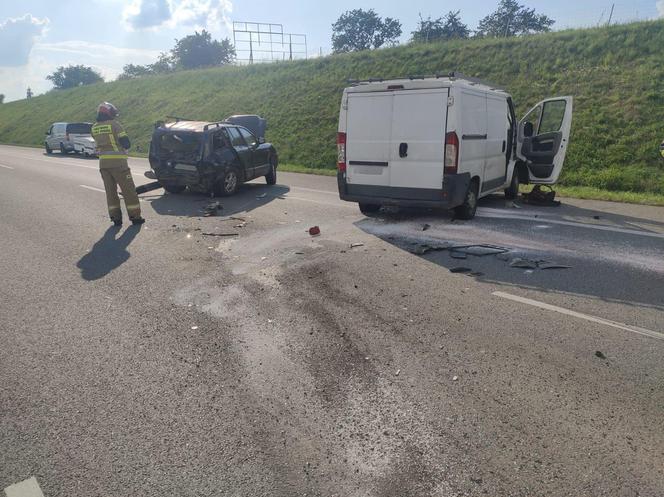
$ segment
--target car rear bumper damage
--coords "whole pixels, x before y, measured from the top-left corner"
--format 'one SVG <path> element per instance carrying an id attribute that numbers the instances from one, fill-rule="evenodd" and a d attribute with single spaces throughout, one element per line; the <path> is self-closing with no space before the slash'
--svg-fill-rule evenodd
<path id="1" fill-rule="evenodd" d="M 343 201 L 389 206 L 419 207 L 440 208 L 448 209 L 456 207 L 463 203 L 470 184 L 470 173 L 451 175 L 444 175 L 442 189 L 428 189 L 365 185 L 355 185 L 347 183 L 344 173 L 338 173 L 337 177 L 340 197 Z"/>

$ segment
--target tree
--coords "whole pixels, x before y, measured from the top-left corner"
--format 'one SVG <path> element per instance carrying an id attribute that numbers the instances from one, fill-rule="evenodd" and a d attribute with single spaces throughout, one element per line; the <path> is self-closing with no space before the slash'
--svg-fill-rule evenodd
<path id="1" fill-rule="evenodd" d="M 543 32 L 549 32 L 555 21 L 543 14 L 537 14 L 534 9 L 529 9 L 521 5 L 515 0 L 501 0 L 497 10 L 480 21 L 476 34 L 481 37 L 485 36 L 492 37 L 508 37 Z"/>
<path id="2" fill-rule="evenodd" d="M 395 45 L 402 33 L 401 23 L 397 20 L 390 18 L 381 19 L 372 8 L 367 11 L 360 9 L 344 12 L 332 26 L 333 31 L 332 42 L 334 52 L 339 53 L 375 49 L 385 45 Z"/>
<path id="3" fill-rule="evenodd" d="M 231 63 L 235 57 L 235 50 L 228 38 L 221 41 L 213 40 L 210 33 L 203 29 L 200 33 L 196 32 L 193 34 L 176 41 L 176 45 L 171 51 L 171 56 L 174 66 L 179 69 L 192 69 L 206 67 L 219 66 Z"/>
<path id="4" fill-rule="evenodd" d="M 470 33 L 469 27 L 460 20 L 460 11 L 450 11 L 446 16 L 433 20 L 429 17 L 425 20 L 420 15 L 420 22 L 416 31 L 412 32 L 414 42 L 426 42 L 442 40 L 459 39 L 464 39 L 469 37 Z"/>
<path id="5" fill-rule="evenodd" d="M 4 94 L 0 94 L 0 104 L 3 104 L 4 102 L 5 96 Z"/>
<path id="6" fill-rule="evenodd" d="M 144 76 L 169 73 L 175 70 L 172 58 L 168 53 L 164 53 L 162 52 L 155 63 L 147 65 L 142 65 L 128 64 L 123 67 L 123 72 L 118 76 L 117 80 L 123 80 L 139 78 Z"/>
<path id="7" fill-rule="evenodd" d="M 61 66 L 53 73 L 45 78 L 52 82 L 55 89 L 63 89 L 72 88 L 80 86 L 103 82 L 104 80 L 100 74 L 90 67 L 79 65 L 73 66 L 71 65 L 67 67 Z"/>

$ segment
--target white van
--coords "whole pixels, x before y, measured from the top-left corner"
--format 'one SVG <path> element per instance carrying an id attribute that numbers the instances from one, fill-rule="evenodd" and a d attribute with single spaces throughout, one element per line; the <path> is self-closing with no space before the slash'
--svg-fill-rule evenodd
<path id="1" fill-rule="evenodd" d="M 445 76 L 382 81 L 372 80 L 355 83 L 344 91 L 341 107 L 337 141 L 338 149 L 338 183 L 341 200 L 359 203 L 360 210 L 365 214 L 377 211 L 383 205 L 454 208 L 458 218 L 469 219 L 474 217 L 479 198 L 503 189 L 512 198 L 518 194 L 519 184 L 556 184 L 562 169 L 571 130 L 573 97 L 561 97 L 545 100 L 538 104 L 517 124 L 512 97 L 506 91 L 455 73 Z"/>
<path id="2" fill-rule="evenodd" d="M 91 134 L 91 130 L 92 124 L 84 122 L 70 123 L 59 122 L 61 123 L 53 123 L 46 134 L 44 145 L 47 153 L 50 154 L 55 150 L 59 150 L 62 154 L 73 152 L 87 156 L 95 155 L 96 146 Z"/>

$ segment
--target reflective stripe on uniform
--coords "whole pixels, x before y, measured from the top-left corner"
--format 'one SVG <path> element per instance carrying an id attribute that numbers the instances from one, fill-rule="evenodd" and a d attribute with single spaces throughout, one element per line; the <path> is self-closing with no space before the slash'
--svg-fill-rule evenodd
<path id="1" fill-rule="evenodd" d="M 95 136 L 108 133 L 112 133 L 112 126 L 110 125 L 96 125 L 92 127 L 92 135 Z"/>
<path id="2" fill-rule="evenodd" d="M 119 151 L 119 149 L 116 142 L 115 137 L 113 133 L 110 133 L 109 136 L 110 141 L 114 151 Z"/>
<path id="3" fill-rule="evenodd" d="M 127 210 L 138 209 L 140 208 L 140 204 L 134 204 L 130 205 L 126 205 Z"/>
<path id="4" fill-rule="evenodd" d="M 126 137 L 128 137 L 128 134 L 127 133 L 123 131 L 124 132 L 120 132 L 118 135 L 119 138 Z"/>

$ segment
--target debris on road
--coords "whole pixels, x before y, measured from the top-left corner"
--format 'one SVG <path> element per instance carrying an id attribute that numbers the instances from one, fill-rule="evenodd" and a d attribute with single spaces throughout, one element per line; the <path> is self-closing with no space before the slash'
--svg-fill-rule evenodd
<path id="1" fill-rule="evenodd" d="M 530 193 L 523 193 L 522 196 L 523 202 L 527 204 L 539 206 L 552 206 L 557 207 L 561 205 L 561 201 L 555 201 L 556 193 L 549 185 L 536 185 Z M 542 191 L 542 186 L 550 189 L 546 192 Z"/>
<path id="2" fill-rule="evenodd" d="M 570 266 L 554 263 L 542 262 L 540 263 L 539 264 L 539 268 L 543 270 L 552 269 L 569 269 L 573 268 Z"/>
<path id="3" fill-rule="evenodd" d="M 519 258 L 514 258 L 510 263 L 510 267 L 516 268 L 531 269 L 537 269 L 539 264 L 535 261 Z"/>
<path id="4" fill-rule="evenodd" d="M 467 259 L 467 254 L 460 252 L 450 252 L 450 256 L 455 259 Z"/>
<path id="5" fill-rule="evenodd" d="M 533 260 L 521 258 L 514 258 L 510 263 L 510 267 L 532 270 L 538 269 L 542 270 L 559 269 L 571 269 L 571 266 L 555 263 L 549 262 L 542 260 Z"/>
<path id="6" fill-rule="evenodd" d="M 209 217 L 216 216 L 218 211 L 219 210 L 223 209 L 222 205 L 217 201 L 208 204 L 204 209 L 204 217 Z"/>
<path id="7" fill-rule="evenodd" d="M 351 243 L 350 248 L 364 247 L 364 243 Z"/>
<path id="8" fill-rule="evenodd" d="M 395 376 L 399 376 L 401 371 L 399 368 L 395 373 Z"/>
<path id="9" fill-rule="evenodd" d="M 201 234 L 204 236 L 219 237 L 230 237 L 239 236 L 239 234 L 237 233 L 209 233 L 205 232 Z"/>
<path id="10" fill-rule="evenodd" d="M 310 227 L 308 231 L 311 236 L 317 236 L 321 234 L 321 231 L 319 227 L 317 226 L 312 226 L 314 227 Z"/>
<path id="11" fill-rule="evenodd" d="M 458 382 L 459 378 L 458 376 L 454 376 L 452 379 L 452 381 L 456 382 L 457 380 Z"/>
<path id="12" fill-rule="evenodd" d="M 192 325 L 191 330 L 198 330 L 199 327 L 197 326 L 193 326 Z"/>
<path id="13" fill-rule="evenodd" d="M 136 192 L 138 195 L 142 194 L 162 188 L 161 182 L 157 181 L 155 182 L 154 182 L 143 185 L 136 187 Z"/>
<path id="14" fill-rule="evenodd" d="M 603 360 L 605 360 L 608 358 L 600 351 L 596 351 L 595 354 L 596 357 Z"/>
<path id="15" fill-rule="evenodd" d="M 458 246 L 454 246 L 450 248 L 451 251 L 464 253 L 464 254 L 476 256 L 481 257 L 491 255 L 496 255 L 503 254 L 509 252 L 509 249 L 502 247 L 486 244 L 475 244 L 477 245 Z"/>
<path id="16" fill-rule="evenodd" d="M 422 225 L 422 231 L 426 231 L 430 229 L 431 225 L 426 223 Z"/>
<path id="17" fill-rule="evenodd" d="M 266 198 L 267 194 L 266 193 L 262 193 L 262 194 L 256 196 L 256 199 L 261 199 Z"/>
<path id="18" fill-rule="evenodd" d="M 450 269 L 450 272 L 455 274 L 470 273 L 472 272 L 472 269 L 464 267 L 456 267 Z"/>

